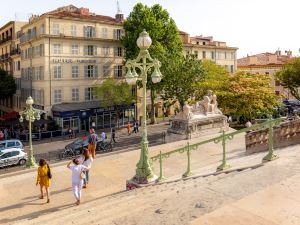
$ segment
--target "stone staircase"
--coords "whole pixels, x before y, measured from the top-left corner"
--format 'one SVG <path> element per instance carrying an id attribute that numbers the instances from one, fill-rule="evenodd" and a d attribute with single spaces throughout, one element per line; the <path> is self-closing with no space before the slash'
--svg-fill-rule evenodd
<path id="1" fill-rule="evenodd" d="M 212 191 L 206 190 L 206 187 L 218 180 L 236 176 L 244 171 L 232 171 L 229 173 L 222 173 L 213 175 L 190 178 L 185 180 L 179 180 L 153 185 L 130 191 L 126 191 L 99 198 L 89 202 L 84 202 L 84 197 L 81 205 L 77 206 L 71 204 L 60 210 L 45 214 L 30 220 L 25 219 L 13 224 L 20 224 L 18 225 L 31 224 L 29 225 L 38 224 L 50 225 L 63 224 L 65 225 L 70 224 L 97 224 L 101 225 L 112 224 L 142 224 L 140 225 L 152 224 L 187 224 L 182 221 L 190 221 L 196 218 L 196 211 L 202 210 L 202 214 L 210 212 L 218 205 L 224 202 L 233 201 L 230 197 L 217 201 L 208 208 L 205 203 L 211 200 L 217 195 Z M 177 210 L 184 211 L 177 216 L 173 214 L 173 223 L 170 214 L 167 217 L 168 211 L 173 212 Z M 166 223 L 162 217 L 159 221 L 149 214 L 153 214 L 159 217 L 166 216 Z M 200 191 L 201 202 L 195 197 Z M 205 192 L 206 197 L 203 196 Z"/>

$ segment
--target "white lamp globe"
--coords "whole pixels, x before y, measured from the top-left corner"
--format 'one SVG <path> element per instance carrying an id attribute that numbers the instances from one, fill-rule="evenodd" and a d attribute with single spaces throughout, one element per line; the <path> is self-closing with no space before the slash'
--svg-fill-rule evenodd
<path id="1" fill-rule="evenodd" d="M 29 96 L 26 101 L 27 106 L 28 105 L 32 105 L 34 102 L 33 98 L 30 96 Z"/>
<path id="2" fill-rule="evenodd" d="M 145 30 L 144 28 L 143 32 L 140 33 L 139 38 L 138 37 L 136 44 L 137 42 L 137 45 L 140 49 L 145 50 L 149 48 L 151 46 L 152 42 L 152 41 L 149 35 Z"/>

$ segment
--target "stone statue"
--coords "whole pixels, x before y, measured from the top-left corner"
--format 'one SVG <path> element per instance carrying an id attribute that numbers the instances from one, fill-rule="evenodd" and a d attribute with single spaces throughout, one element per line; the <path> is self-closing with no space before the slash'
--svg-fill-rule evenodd
<path id="1" fill-rule="evenodd" d="M 202 101 L 198 103 L 199 107 L 201 104 L 203 109 L 202 113 L 205 115 L 212 114 L 222 114 L 222 113 L 218 108 L 217 100 L 217 96 L 212 92 L 214 91 L 209 90 L 207 95 L 205 96 L 204 97 Z"/>
<path id="2" fill-rule="evenodd" d="M 188 102 L 185 102 L 185 105 L 183 107 L 183 111 L 179 112 L 176 116 L 175 118 L 184 120 L 188 119 L 192 119 L 193 117 L 193 113 L 191 112 L 191 108 L 193 108 L 186 103 Z"/>

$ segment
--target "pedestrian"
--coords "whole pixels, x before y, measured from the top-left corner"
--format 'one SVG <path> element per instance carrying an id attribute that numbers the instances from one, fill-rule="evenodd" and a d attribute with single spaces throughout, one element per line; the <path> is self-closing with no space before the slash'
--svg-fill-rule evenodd
<path id="1" fill-rule="evenodd" d="M 136 123 L 136 131 L 139 132 L 139 124 L 137 120 Z"/>
<path id="2" fill-rule="evenodd" d="M 251 127 L 252 125 L 252 123 L 248 120 L 245 125 L 247 128 Z"/>
<path id="3" fill-rule="evenodd" d="M 101 141 L 104 142 L 106 138 L 106 133 L 103 131 L 101 134 Z"/>
<path id="4" fill-rule="evenodd" d="M 5 140 L 9 139 L 8 136 L 8 132 L 7 128 L 4 128 L 4 138 Z"/>
<path id="5" fill-rule="evenodd" d="M 0 129 L 0 141 L 4 140 L 4 134 Z"/>
<path id="6" fill-rule="evenodd" d="M 92 128 L 89 130 L 90 134 L 88 138 L 88 149 L 94 160 L 95 157 L 96 147 L 96 146 L 99 139 L 97 134 L 95 132 L 94 128 Z"/>
<path id="7" fill-rule="evenodd" d="M 129 121 L 128 122 L 127 127 L 128 135 L 132 134 L 131 133 L 131 125 Z"/>
<path id="8" fill-rule="evenodd" d="M 80 163 L 78 158 L 74 159 L 67 164 L 67 168 L 69 168 L 72 172 L 72 187 L 73 193 L 75 197 L 76 201 L 75 205 L 79 205 L 81 200 L 81 192 L 83 184 L 84 172 L 88 170 L 88 168 Z M 70 164 L 74 163 L 73 164 L 73 165 Z"/>
<path id="9" fill-rule="evenodd" d="M 52 176 L 50 168 L 48 164 L 45 159 L 40 159 L 39 164 L 37 178 L 36 185 L 40 184 L 40 193 L 41 191 L 40 199 L 43 199 L 44 197 L 43 189 L 45 189 L 47 197 L 47 203 L 51 202 L 50 201 L 50 195 L 49 188 L 51 184 L 51 180 Z"/>
<path id="10" fill-rule="evenodd" d="M 68 131 L 69 135 L 69 139 L 72 139 L 73 137 L 73 131 L 70 127 Z"/>
<path id="11" fill-rule="evenodd" d="M 89 179 L 90 175 L 89 172 L 91 168 L 93 161 L 93 159 L 91 155 L 88 150 L 88 149 L 85 148 L 83 151 L 83 155 L 82 155 L 79 160 L 81 162 L 79 163 L 87 167 L 89 169 L 85 171 L 84 170 L 85 177 L 83 179 L 83 188 L 87 188 L 88 182 L 89 184 Z"/>
<path id="12" fill-rule="evenodd" d="M 116 143 L 115 138 L 115 129 L 113 127 L 111 137 L 113 142 Z"/>
<path id="13" fill-rule="evenodd" d="M 136 124 L 136 122 L 134 122 L 133 127 L 133 132 L 136 133 L 137 133 Z"/>

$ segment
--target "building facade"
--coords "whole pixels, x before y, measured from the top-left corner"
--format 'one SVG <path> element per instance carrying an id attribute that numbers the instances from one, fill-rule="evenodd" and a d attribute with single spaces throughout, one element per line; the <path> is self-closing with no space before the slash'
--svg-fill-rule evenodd
<path id="1" fill-rule="evenodd" d="M 273 77 L 271 83 L 275 90 L 276 95 L 281 95 L 285 98 L 289 99 L 293 98 L 290 94 L 288 90 L 283 88 L 278 81 L 277 82 L 274 76 L 276 72 L 282 69 L 283 65 L 292 60 L 293 59 L 292 52 L 290 51 L 285 51 L 286 55 L 283 55 L 280 50 L 279 50 L 274 53 L 271 53 L 267 52 L 249 56 L 241 58 L 237 60 L 238 66 L 238 70 L 244 71 L 255 74 L 269 74 Z"/>
<path id="2" fill-rule="evenodd" d="M 25 102 L 26 98 L 31 95 L 35 101 L 34 107 L 44 111 L 46 115 L 52 116 L 63 129 L 67 129 L 71 127 L 78 130 L 87 130 L 91 125 L 101 128 L 116 124 L 116 120 L 119 119 L 119 124 L 125 124 L 129 120 L 134 120 L 135 107 L 131 106 L 125 107 L 122 114 L 122 118 L 116 118 L 116 114 L 112 108 L 108 109 L 101 108 L 101 101 L 97 101 L 94 95 L 93 88 L 96 84 L 100 84 L 107 78 L 112 77 L 116 79 L 124 79 L 123 56 L 123 49 L 121 46 L 120 39 L 123 34 L 123 14 L 117 14 L 115 18 L 98 15 L 89 12 L 88 8 L 78 8 L 70 5 L 44 14 L 40 16 L 32 16 L 28 23 L 21 28 L 22 36 L 20 37 L 21 57 L 21 101 Z"/>
<path id="3" fill-rule="evenodd" d="M 11 98 L 5 99 L 0 101 L 0 115 L 4 115 L 4 114 L 13 110 L 17 110 L 20 106 L 20 100 L 19 102 L 20 92 L 20 73 L 21 69 L 19 39 L 21 27 L 27 23 L 24 22 L 11 21 L 6 24 L 0 28 L 0 68 L 6 71 L 16 79 L 17 86 L 17 90 L 15 95 Z"/>
<path id="4" fill-rule="evenodd" d="M 202 60 L 206 59 L 214 62 L 219 65 L 224 66 L 230 73 L 234 73 L 237 68 L 237 64 L 236 53 L 239 48 L 226 46 L 226 42 L 214 41 L 212 36 L 207 37 L 199 36 L 191 37 L 187 32 L 180 31 L 180 35 L 183 43 L 184 53 L 185 57 L 188 54 L 195 54 L 198 59 Z"/>

